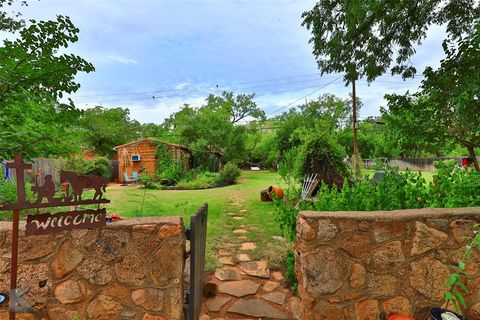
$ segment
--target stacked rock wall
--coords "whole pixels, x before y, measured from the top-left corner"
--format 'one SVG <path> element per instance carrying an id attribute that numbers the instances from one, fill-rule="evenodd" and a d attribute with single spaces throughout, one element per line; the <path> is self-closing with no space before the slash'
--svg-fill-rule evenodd
<path id="1" fill-rule="evenodd" d="M 373 212 L 300 212 L 297 222 L 296 262 L 296 274 L 299 281 L 299 293 L 301 297 L 304 319 L 367 320 L 385 319 L 389 314 L 398 313 L 414 316 L 418 319 L 426 319 L 430 308 L 442 305 L 448 276 L 451 272 L 450 265 L 455 264 L 464 255 L 466 241 L 473 238 L 473 225 L 480 220 L 480 207 L 467 209 L 426 209 Z M 480 254 L 476 250 L 467 265 L 467 271 L 472 277 L 466 281 L 469 292 L 466 296 L 469 319 L 480 319 Z"/>
<path id="2" fill-rule="evenodd" d="M 179 218 L 138 218 L 113 222 L 102 229 L 84 230 L 77 230 L 42 236 L 24 237 L 25 227 L 21 224 L 20 231 L 18 276 L 18 287 L 27 291 L 22 297 L 37 311 L 35 314 L 19 313 L 16 319 L 37 319 L 70 320 L 75 317 L 82 319 L 147 319 L 166 320 L 183 319 L 183 274 L 185 242 L 183 230 L 183 221 Z M 9 292 L 11 243 L 11 223 L 1 222 L 0 227 L 0 292 Z M 8 303 L 3 303 L 0 312 L 0 319 L 8 319 Z"/>

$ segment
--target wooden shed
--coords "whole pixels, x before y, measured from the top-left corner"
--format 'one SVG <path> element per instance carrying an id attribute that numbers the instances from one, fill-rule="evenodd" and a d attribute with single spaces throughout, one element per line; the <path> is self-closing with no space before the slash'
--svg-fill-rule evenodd
<path id="1" fill-rule="evenodd" d="M 117 152 L 118 162 L 119 182 L 123 183 L 125 182 L 124 173 L 131 177 L 135 171 L 138 175 L 145 174 L 152 176 L 157 172 L 157 161 L 155 158 L 155 153 L 158 145 L 163 145 L 169 149 L 177 160 L 185 154 L 191 155 L 190 150 L 184 146 L 172 143 L 164 142 L 154 138 L 144 138 L 132 142 L 114 147 L 114 150 Z M 190 170 L 190 161 L 186 161 L 185 166 Z"/>

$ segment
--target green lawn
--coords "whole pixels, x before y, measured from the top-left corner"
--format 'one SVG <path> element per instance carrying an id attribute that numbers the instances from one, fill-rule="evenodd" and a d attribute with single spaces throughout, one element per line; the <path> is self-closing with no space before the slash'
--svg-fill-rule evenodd
<path id="1" fill-rule="evenodd" d="M 238 184 L 226 187 L 201 190 L 155 190 L 137 189 L 130 187 L 120 190 L 108 190 L 107 196 L 112 202 L 107 205 L 108 213 L 115 213 L 125 217 L 156 216 L 182 216 L 186 225 L 188 225 L 190 217 L 205 201 L 209 206 L 207 241 L 207 268 L 212 269 L 216 264 L 217 251 L 225 248 L 225 244 L 237 245 L 241 242 L 232 231 L 242 226 L 250 230 L 245 241 L 254 241 L 257 245 L 257 250 L 250 255 L 256 258 L 264 258 L 269 260 L 275 268 L 280 263 L 281 257 L 288 246 L 283 242 L 276 240 L 272 240 L 272 236 L 281 234 L 273 215 L 273 204 L 268 202 L 260 202 L 260 190 L 264 189 L 273 184 L 281 184 L 281 177 L 276 173 L 263 171 L 259 172 L 244 171 Z M 242 221 L 233 220 L 229 212 L 237 213 L 239 208 L 231 205 L 231 201 L 239 199 L 247 211 Z"/>

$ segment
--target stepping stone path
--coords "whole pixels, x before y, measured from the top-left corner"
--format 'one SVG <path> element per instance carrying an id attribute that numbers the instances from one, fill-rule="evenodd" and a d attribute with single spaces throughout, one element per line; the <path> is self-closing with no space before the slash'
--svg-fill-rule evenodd
<path id="1" fill-rule="evenodd" d="M 252 242 L 245 242 L 244 244 L 243 242 L 240 248 L 240 250 L 255 250 L 256 248 L 256 244 Z"/>
<path id="2" fill-rule="evenodd" d="M 245 222 L 248 211 L 244 208 L 241 199 L 230 199 L 230 208 L 227 216 L 233 224 L 228 224 L 234 226 L 232 243 L 223 243 L 217 254 L 218 256 L 219 266 L 214 273 L 206 275 L 206 282 L 215 283 L 218 287 L 218 292 L 216 296 L 203 300 L 200 320 L 217 320 L 236 319 L 240 320 L 255 319 L 289 319 L 296 320 L 300 319 L 299 299 L 283 284 L 284 277 L 280 271 L 269 272 L 267 260 L 251 261 L 250 252 L 254 256 L 258 245 L 254 242 L 248 242 L 251 233 L 257 228 Z"/>

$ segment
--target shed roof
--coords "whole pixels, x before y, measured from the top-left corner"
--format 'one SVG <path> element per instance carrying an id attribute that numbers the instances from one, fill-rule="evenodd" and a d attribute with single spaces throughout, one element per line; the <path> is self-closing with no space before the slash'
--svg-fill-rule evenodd
<path id="1" fill-rule="evenodd" d="M 113 150 L 117 150 L 119 148 L 125 147 L 138 143 L 143 142 L 147 141 L 145 142 L 157 143 L 171 146 L 175 148 L 181 149 L 185 151 L 190 152 L 190 150 L 188 147 L 173 143 L 161 141 L 161 140 L 154 138 L 141 138 L 143 139 L 136 140 L 125 144 L 119 145 L 114 147 Z"/>

